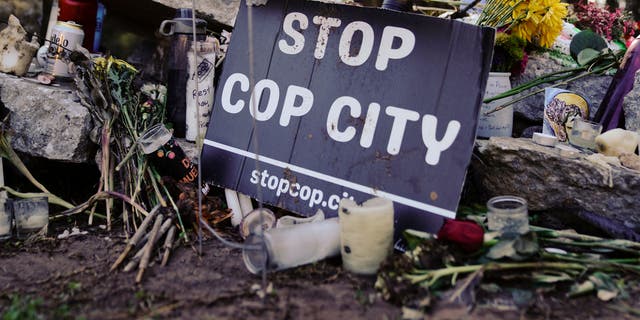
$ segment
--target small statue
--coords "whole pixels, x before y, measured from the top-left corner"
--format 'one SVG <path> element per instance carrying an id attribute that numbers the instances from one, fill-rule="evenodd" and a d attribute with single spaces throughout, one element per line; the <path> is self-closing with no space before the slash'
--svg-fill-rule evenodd
<path id="1" fill-rule="evenodd" d="M 33 35 L 31 42 L 26 41 L 26 32 L 18 20 L 14 15 L 10 15 L 8 22 L 8 26 L 0 32 L 0 72 L 13 73 L 18 76 L 23 76 L 27 71 L 36 51 L 39 47 L 37 36 Z"/>

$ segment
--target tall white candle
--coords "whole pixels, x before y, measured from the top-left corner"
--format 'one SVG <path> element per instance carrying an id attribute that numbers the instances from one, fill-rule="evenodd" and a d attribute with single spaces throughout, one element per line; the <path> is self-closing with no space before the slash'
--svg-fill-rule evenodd
<path id="1" fill-rule="evenodd" d="M 374 198 L 364 202 L 361 206 L 351 199 L 342 199 L 338 208 L 341 228 L 341 250 L 343 265 L 346 270 L 360 274 L 376 274 L 380 264 L 392 250 L 394 223 L 394 217 L 393 202 L 387 199 L 379 198 Z"/>
<path id="2" fill-rule="evenodd" d="M 195 43 L 197 58 L 194 54 L 192 49 L 187 52 L 189 72 L 190 77 L 186 87 L 186 135 L 185 137 L 187 141 L 195 141 L 199 133 L 206 131 L 213 105 L 214 91 L 215 59 L 218 46 L 217 41 L 213 38 L 209 38 L 204 42 Z M 193 71 L 193 65 L 197 67 Z"/>

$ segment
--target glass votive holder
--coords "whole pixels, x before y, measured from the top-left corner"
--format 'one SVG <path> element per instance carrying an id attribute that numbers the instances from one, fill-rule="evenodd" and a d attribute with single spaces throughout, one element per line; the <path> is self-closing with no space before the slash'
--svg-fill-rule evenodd
<path id="1" fill-rule="evenodd" d="M 29 198 L 17 200 L 14 200 L 12 204 L 13 208 L 13 212 L 15 220 L 16 234 L 19 239 L 24 239 L 28 237 L 32 234 L 40 231 L 48 225 L 49 217 L 48 197 L 37 197 L 35 198 Z"/>
<path id="2" fill-rule="evenodd" d="M 491 231 L 499 231 L 502 235 L 511 234 L 524 234 L 529 231 L 529 227 L 527 201 L 520 197 L 507 195 L 505 196 L 499 196 L 491 198 L 487 203 L 487 209 L 488 229 Z"/>
<path id="3" fill-rule="evenodd" d="M 4 197 L 0 197 L 0 241 L 5 240 L 11 238 L 12 234 L 13 224 L 13 216 L 12 211 L 11 204 L 10 200 Z"/>
<path id="4" fill-rule="evenodd" d="M 569 143 L 575 146 L 592 150 L 596 149 L 595 139 L 601 132 L 603 127 L 602 124 L 594 122 L 579 117 L 573 119 L 573 125 L 568 135 Z"/>
<path id="5" fill-rule="evenodd" d="M 255 275 L 263 271 L 266 265 L 267 271 L 274 271 L 286 269 L 319 261 L 329 257 L 340 255 L 340 224 L 337 218 L 317 222 L 308 223 L 282 228 L 274 228 L 264 231 L 263 236 L 256 234 L 249 236 L 245 242 L 246 245 L 260 246 L 264 238 L 264 250 L 257 250 L 247 249 L 243 250 L 243 260 L 248 270 Z"/>

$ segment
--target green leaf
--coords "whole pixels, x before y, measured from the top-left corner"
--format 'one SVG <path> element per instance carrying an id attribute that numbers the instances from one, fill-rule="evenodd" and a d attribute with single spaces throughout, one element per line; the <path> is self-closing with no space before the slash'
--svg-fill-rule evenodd
<path id="1" fill-rule="evenodd" d="M 517 253 L 523 256 L 528 257 L 535 255 L 539 251 L 539 247 L 536 235 L 534 232 L 529 232 L 523 235 L 522 235 L 516 239 L 514 246 Z"/>
<path id="2" fill-rule="evenodd" d="M 600 272 L 596 272 L 588 278 L 592 282 L 593 282 L 597 290 L 597 295 L 600 300 L 604 301 L 608 301 L 614 298 L 618 295 L 620 291 L 617 285 L 613 279 L 607 274 Z"/>
<path id="3" fill-rule="evenodd" d="M 561 282 L 566 281 L 570 281 L 574 279 L 572 276 L 564 272 L 560 272 L 552 270 L 545 270 L 541 272 L 535 272 L 531 275 L 535 282 L 549 284 Z"/>
<path id="4" fill-rule="evenodd" d="M 572 286 L 570 291 L 568 294 L 569 297 L 573 297 L 577 296 L 591 292 L 595 290 L 595 286 L 593 282 L 592 282 L 588 280 L 581 283 L 577 283 Z"/>
<path id="5" fill-rule="evenodd" d="M 526 234 L 517 236 L 516 238 L 508 239 L 502 239 L 492 247 L 486 255 L 487 258 L 494 260 L 498 260 L 503 258 L 507 258 L 518 261 L 523 260 L 537 254 L 539 248 L 536 236 L 534 232 L 529 232 Z"/>
<path id="6" fill-rule="evenodd" d="M 574 36 L 570 44 L 570 52 L 572 57 L 577 61 L 577 57 L 580 52 L 586 48 L 590 48 L 599 51 L 607 47 L 605 40 L 600 36 L 594 32 L 590 30 L 583 30 Z"/>
<path id="7" fill-rule="evenodd" d="M 413 250 L 422 243 L 428 241 L 435 239 L 433 235 L 428 233 L 412 229 L 407 229 L 403 231 L 403 236 L 406 241 L 407 247 L 409 251 Z"/>
<path id="8" fill-rule="evenodd" d="M 582 50 L 581 50 L 577 57 L 577 60 L 578 64 L 583 66 L 591 63 L 597 59 L 600 56 L 600 52 L 594 49 L 590 48 L 586 48 Z"/>
<path id="9" fill-rule="evenodd" d="M 506 240 L 502 240 L 495 244 L 486 255 L 487 258 L 494 260 L 498 260 L 504 258 L 512 258 L 517 256 L 517 253 L 515 249 L 515 239 L 508 239 Z"/>

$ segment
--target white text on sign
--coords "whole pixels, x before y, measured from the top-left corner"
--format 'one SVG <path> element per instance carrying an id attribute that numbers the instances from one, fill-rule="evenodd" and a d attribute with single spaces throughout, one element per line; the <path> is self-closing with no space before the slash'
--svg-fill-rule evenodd
<path id="1" fill-rule="evenodd" d="M 459 132 L 461 126 L 460 122 L 455 120 L 449 121 L 444 136 L 440 141 L 436 137 L 438 120 L 434 115 L 427 114 L 422 117 L 421 130 L 423 143 L 427 149 L 425 157 L 425 162 L 430 165 L 438 165 L 441 153 L 449 148 L 455 140 Z M 326 126 L 328 135 L 337 142 L 349 142 L 356 136 L 357 130 L 353 125 L 342 129 L 337 126 L 345 108 L 351 118 L 359 118 L 363 112 L 360 102 L 355 98 L 348 96 L 342 96 L 335 99 L 330 108 L 327 117 Z M 274 116 L 280 103 L 280 88 L 275 81 L 268 79 L 262 79 L 255 84 L 254 91 L 249 98 L 249 105 L 253 104 L 255 98 L 256 108 L 248 108 L 252 117 L 259 121 L 268 121 Z M 312 109 L 314 98 L 313 94 L 309 89 L 293 85 L 289 85 L 286 91 L 279 119 L 279 124 L 284 127 L 288 126 L 292 117 L 300 117 L 306 115 Z M 387 145 L 387 152 L 393 156 L 399 153 L 407 124 L 418 122 L 421 118 L 419 112 L 394 106 L 386 106 L 385 114 L 394 119 Z M 230 114 L 236 114 L 241 112 L 246 104 L 241 96 L 233 95 L 235 86 L 239 86 L 239 91 L 248 93 L 250 84 L 247 76 L 241 73 L 234 73 L 228 77 L 222 89 L 221 104 L 223 109 Z M 365 123 L 360 134 L 360 144 L 364 149 L 371 146 L 380 114 L 381 106 L 375 102 L 371 102 L 367 110 Z M 265 108 L 261 111 L 257 104 L 261 99 L 266 90 L 269 96 Z M 298 105 L 294 103 L 300 101 Z"/>
<path id="2" fill-rule="evenodd" d="M 353 21 L 345 26 L 340 36 L 338 49 L 341 61 L 350 66 L 360 66 L 368 60 L 373 50 L 375 35 L 371 25 L 363 21 Z M 406 57 L 413 51 L 415 44 L 415 36 L 411 30 L 404 28 L 392 26 L 386 26 L 383 30 L 374 68 L 380 71 L 386 70 L 391 59 L 401 59 Z M 283 32 L 291 38 L 278 40 L 278 46 L 281 52 L 292 55 L 299 54 L 305 46 L 305 36 L 299 31 L 294 28 L 294 21 L 298 24 L 299 29 L 306 30 L 309 24 L 308 18 L 305 14 L 297 12 L 288 13 L 283 22 Z M 313 21 L 319 28 L 314 55 L 317 60 L 324 57 L 331 29 L 339 27 L 343 23 L 340 19 L 332 17 L 314 16 Z M 362 34 L 362 41 L 358 50 L 351 50 L 353 38 L 357 31 Z M 393 46 L 396 39 L 401 43 L 397 48 Z M 351 52 L 358 52 L 352 57 Z"/>
<path id="3" fill-rule="evenodd" d="M 307 88 L 290 84 L 284 93 L 282 103 L 280 86 L 272 79 L 262 79 L 256 83 L 253 92 L 248 96 L 250 84 L 248 77 L 241 73 L 233 73 L 226 80 L 222 89 L 221 106 L 227 113 L 236 114 L 242 111 L 248 98 L 249 105 L 255 104 L 256 108 L 248 108 L 251 116 L 258 121 L 269 121 L 281 107 L 279 125 L 286 128 L 293 117 L 302 117 L 311 111 L 314 101 L 314 94 Z M 445 133 L 439 141 L 436 136 L 439 121 L 434 115 L 426 114 L 422 116 L 416 111 L 389 105 L 384 108 L 384 115 L 393 119 L 392 127 L 387 142 L 386 151 L 391 155 L 399 154 L 407 125 L 420 124 L 422 140 L 426 148 L 425 162 L 430 165 L 437 165 L 441 154 L 453 144 L 462 126 L 458 120 L 452 120 L 447 123 Z M 350 96 L 339 96 L 333 102 L 326 117 L 326 128 L 328 136 L 338 142 L 349 142 L 358 136 L 360 146 L 364 148 L 371 147 L 375 134 L 382 107 L 379 103 L 371 102 L 365 110 L 358 100 Z M 374 47 L 375 34 L 371 25 L 363 21 L 353 21 L 346 25 L 339 36 L 339 50 L 340 59 L 344 64 L 355 67 L 361 66 L 371 57 Z M 380 71 L 386 71 L 390 61 L 404 59 L 414 50 L 416 38 L 411 30 L 394 26 L 384 26 L 375 62 L 375 68 Z M 301 53 L 305 45 L 305 36 L 301 31 L 309 28 L 309 19 L 304 13 L 292 12 L 285 16 L 282 28 L 286 38 L 278 41 L 278 47 L 284 54 L 295 55 Z M 312 21 L 319 28 L 313 57 L 320 60 L 324 57 L 331 30 L 342 26 L 342 20 L 334 17 L 314 16 Z M 354 126 L 349 125 L 342 128 L 338 124 L 347 117 L 358 118 L 365 114 L 365 122 L 360 131 Z M 353 38 L 358 31 L 363 35 L 359 50 L 352 50 Z M 258 106 L 264 95 L 267 106 Z M 297 24 L 298 30 L 293 25 Z"/>

